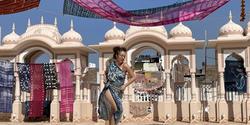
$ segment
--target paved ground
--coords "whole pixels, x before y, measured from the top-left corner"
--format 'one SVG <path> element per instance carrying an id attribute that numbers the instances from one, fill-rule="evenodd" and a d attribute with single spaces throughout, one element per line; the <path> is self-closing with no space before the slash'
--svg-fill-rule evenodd
<path id="1" fill-rule="evenodd" d="M 74 123 L 68 122 L 63 122 L 51 124 L 48 122 L 32 122 L 18 123 L 2 122 L 0 122 L 0 125 L 104 125 L 104 123 L 87 122 L 85 123 L 76 123 L 78 124 Z M 145 123 L 136 122 L 132 123 L 121 123 L 118 125 L 189 125 L 189 123 L 180 122 L 168 123 L 163 123 L 155 122 Z M 220 125 L 217 123 L 212 123 L 204 122 L 200 122 L 202 123 L 191 124 L 194 125 Z M 243 123 L 238 123 L 231 122 L 222 124 L 223 125 L 247 125 Z"/>

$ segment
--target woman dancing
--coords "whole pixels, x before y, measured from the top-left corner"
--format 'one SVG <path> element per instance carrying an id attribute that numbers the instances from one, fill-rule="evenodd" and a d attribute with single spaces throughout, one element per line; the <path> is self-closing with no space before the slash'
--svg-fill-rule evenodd
<path id="1" fill-rule="evenodd" d="M 106 64 L 105 76 L 104 77 L 104 83 L 105 85 L 99 97 L 98 106 L 99 106 L 98 110 L 99 116 L 99 118 L 105 120 L 105 125 L 117 125 L 119 122 L 121 118 L 123 110 L 122 103 L 122 99 L 123 93 L 126 87 L 130 85 L 135 79 L 135 75 L 132 70 L 125 61 L 126 53 L 126 48 L 120 47 L 114 47 L 113 50 L 113 58 L 109 59 Z M 130 76 L 130 78 L 127 83 L 123 83 L 125 82 L 125 76 L 127 72 Z"/>

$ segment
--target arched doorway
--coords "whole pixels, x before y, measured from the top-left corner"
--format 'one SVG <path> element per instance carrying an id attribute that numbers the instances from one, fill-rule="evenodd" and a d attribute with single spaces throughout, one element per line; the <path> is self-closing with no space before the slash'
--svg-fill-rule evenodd
<path id="1" fill-rule="evenodd" d="M 21 91 L 21 101 L 24 105 L 22 109 L 23 109 L 24 119 L 24 121 L 49 121 L 50 119 L 50 105 L 52 100 L 53 94 L 53 90 L 51 89 L 45 89 L 45 94 L 43 112 L 43 116 L 41 117 L 34 117 L 30 118 L 28 117 L 29 111 L 29 105 L 31 96 L 29 92 Z M 52 54 L 49 50 L 42 47 L 32 47 L 27 49 L 20 54 L 19 59 L 21 63 L 39 64 L 48 63 L 52 62 L 53 56 L 52 58 Z"/>
<path id="2" fill-rule="evenodd" d="M 176 116 L 177 120 L 182 121 L 184 117 L 189 116 L 189 102 L 191 99 L 191 77 L 190 73 L 189 60 L 184 56 L 180 54 L 173 58 L 173 59 L 171 63 L 171 88 L 173 93 L 174 93 L 173 97 L 175 101 L 177 107 Z"/>
<path id="3" fill-rule="evenodd" d="M 161 101 L 162 103 L 163 99 L 163 91 L 164 93 L 163 84 L 164 80 L 163 75 L 163 70 L 164 70 L 162 57 L 164 53 L 163 49 L 159 47 L 160 48 L 156 49 L 156 45 L 152 43 L 148 43 L 144 44 L 142 43 L 132 47 L 134 51 L 129 50 L 128 55 L 128 61 L 130 56 L 131 58 L 130 62 L 132 67 L 132 68 L 136 75 L 136 80 L 132 85 L 132 102 L 130 106 L 130 112 L 133 116 L 134 117 L 145 117 L 153 113 L 153 118 L 155 113 L 152 111 L 157 111 L 157 106 L 154 106 L 154 103 Z M 148 46 L 150 45 L 148 44 L 152 45 L 154 46 Z M 139 110 L 134 110 L 134 109 L 138 109 Z"/>
<path id="4" fill-rule="evenodd" d="M 244 63 L 244 59 L 239 55 L 235 53 L 233 53 L 225 58 L 225 70 L 224 74 L 225 88 L 225 98 L 228 105 L 228 120 L 233 121 L 237 120 L 236 116 L 239 116 L 239 114 L 243 114 L 241 110 L 241 104 L 243 100 L 244 96 L 246 92 L 246 88 L 247 80 L 245 68 Z M 243 121 L 241 120 L 243 119 L 239 118 L 240 121 Z"/>

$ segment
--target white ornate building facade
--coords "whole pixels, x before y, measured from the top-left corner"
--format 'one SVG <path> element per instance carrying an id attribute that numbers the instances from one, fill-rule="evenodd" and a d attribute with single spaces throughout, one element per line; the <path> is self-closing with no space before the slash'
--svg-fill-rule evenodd
<path id="1" fill-rule="evenodd" d="M 44 24 L 41 18 L 41 24 L 31 26 L 29 20 L 26 32 L 19 36 L 15 32 L 15 28 L 13 24 L 13 32 L 3 38 L 3 44 L 0 48 L 0 60 L 15 62 L 34 62 L 43 52 L 50 56 L 50 62 L 59 62 L 65 59 L 70 59 L 74 67 L 75 88 L 74 109 L 72 116 L 72 122 L 78 122 L 92 120 L 97 122 L 97 97 L 100 91 L 103 87 L 103 76 L 105 67 L 105 63 L 112 55 L 112 48 L 115 46 L 121 46 L 126 47 L 128 51 L 126 59 L 129 65 L 133 67 L 137 55 L 143 51 L 149 49 L 156 51 L 159 55 L 164 71 L 162 71 L 164 77 L 163 94 L 159 96 L 160 99 L 156 101 L 138 101 L 133 87 L 129 86 L 124 93 L 123 104 L 124 109 L 122 122 L 131 121 L 162 121 L 166 122 L 181 121 L 192 123 L 202 121 L 218 122 L 220 123 L 229 121 L 250 123 L 250 58 L 250 27 L 250 21 L 244 29 L 239 25 L 233 22 L 231 12 L 228 23 L 221 27 L 218 38 L 214 40 L 209 40 L 208 47 L 216 49 L 216 71 L 218 75 L 218 80 L 211 82 L 201 82 L 197 80 L 196 61 L 196 55 L 195 50 L 203 47 L 205 40 L 196 40 L 192 37 L 192 33 L 191 29 L 181 23 L 177 25 L 168 33 L 164 26 L 150 27 L 142 27 L 130 26 L 126 33 L 117 28 L 115 22 L 113 28 L 106 32 L 104 36 L 105 40 L 97 45 L 90 45 L 89 48 L 82 44 L 82 39 L 80 34 L 73 30 L 73 23 L 71 23 L 71 29 L 62 35 L 58 32 L 56 19 L 54 25 Z M 247 93 L 238 93 L 225 91 L 224 74 L 226 65 L 225 61 L 231 56 L 244 61 L 244 66 L 247 76 Z M 100 85 L 87 81 L 91 79 L 82 79 L 83 71 L 87 66 L 88 58 L 88 53 L 94 53 L 93 48 L 99 52 L 99 71 Z M 22 110 L 23 98 L 29 94 L 20 93 L 17 70 L 15 67 L 16 84 L 13 105 L 13 112 L 10 119 L 13 121 L 23 121 L 24 117 Z M 59 112 L 60 97 L 59 99 L 60 90 L 53 90 L 50 114 L 50 121 L 55 122 L 64 121 Z M 188 68 L 188 72 L 187 77 L 183 80 L 177 82 L 174 78 L 175 64 L 177 64 L 179 59 L 184 59 Z M 136 111 L 141 111 L 141 114 L 136 114 Z M 65 118 L 70 118 L 70 114 Z"/>

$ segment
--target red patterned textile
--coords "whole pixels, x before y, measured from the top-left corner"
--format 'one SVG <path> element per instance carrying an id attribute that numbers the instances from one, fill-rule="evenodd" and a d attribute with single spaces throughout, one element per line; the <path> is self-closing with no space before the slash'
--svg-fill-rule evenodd
<path id="1" fill-rule="evenodd" d="M 73 113 L 73 99 L 74 99 L 72 79 L 71 66 L 71 62 L 69 61 L 65 61 L 63 62 L 57 63 L 58 70 L 59 74 L 59 78 L 61 93 L 61 100 L 60 113 Z"/>
<path id="2" fill-rule="evenodd" d="M 45 93 L 44 85 L 43 68 L 43 64 L 30 64 L 30 72 L 31 76 L 30 77 L 31 89 L 30 98 L 29 113 L 28 117 L 39 117 L 43 115 L 43 109 Z"/>
<path id="3" fill-rule="evenodd" d="M 3 0 L 1 1 L 0 2 L 0 15 L 9 14 L 25 11 L 33 8 L 37 8 L 39 6 L 40 0 Z"/>

